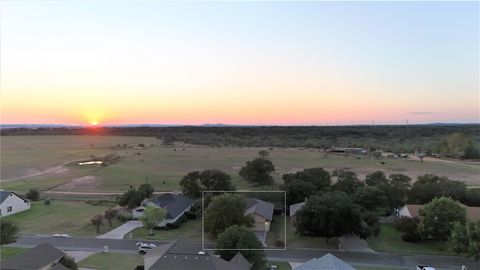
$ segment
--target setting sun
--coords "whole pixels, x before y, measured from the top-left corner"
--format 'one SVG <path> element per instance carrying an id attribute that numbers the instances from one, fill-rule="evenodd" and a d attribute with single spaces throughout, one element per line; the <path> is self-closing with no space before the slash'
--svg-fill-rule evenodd
<path id="1" fill-rule="evenodd" d="M 89 123 L 93 126 L 97 126 L 98 124 L 98 122 L 96 121 L 92 121 Z"/>

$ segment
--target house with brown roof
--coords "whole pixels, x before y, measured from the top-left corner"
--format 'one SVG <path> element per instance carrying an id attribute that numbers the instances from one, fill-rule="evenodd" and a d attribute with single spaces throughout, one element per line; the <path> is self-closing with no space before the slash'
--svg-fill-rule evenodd
<path id="1" fill-rule="evenodd" d="M 399 210 L 398 215 L 400 217 L 408 217 L 412 218 L 419 217 L 419 211 L 423 206 L 424 205 L 410 204 L 406 204 Z M 468 219 L 474 221 L 480 220 L 480 207 L 471 207 L 458 203 L 458 204 L 466 210 L 467 218 Z"/>
<path id="2" fill-rule="evenodd" d="M 196 270 L 247 270 L 251 268 L 250 263 L 238 252 L 233 258 L 228 261 L 202 250 L 201 242 L 194 242 L 183 240 L 178 240 L 178 241 L 156 247 L 149 252 L 144 257 L 144 270 L 184 270 L 193 268 Z"/>

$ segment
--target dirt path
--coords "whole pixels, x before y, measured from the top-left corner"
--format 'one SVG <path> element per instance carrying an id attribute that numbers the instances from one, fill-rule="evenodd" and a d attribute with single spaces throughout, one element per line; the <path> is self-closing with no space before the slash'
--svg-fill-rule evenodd
<path id="1" fill-rule="evenodd" d="M 38 172 L 13 177 L 0 180 L 0 183 L 4 183 L 9 182 L 21 180 L 28 178 L 39 176 L 47 174 L 58 174 L 63 173 L 69 170 L 69 169 L 64 166 L 74 161 L 69 161 L 60 165 L 48 168 L 44 170 L 39 169 L 35 169 L 40 171 Z"/>

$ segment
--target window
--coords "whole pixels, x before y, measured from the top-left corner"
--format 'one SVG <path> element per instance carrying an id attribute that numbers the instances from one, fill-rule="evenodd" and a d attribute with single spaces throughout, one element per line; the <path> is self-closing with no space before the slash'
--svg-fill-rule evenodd
<path id="1" fill-rule="evenodd" d="M 12 206 L 8 206 L 7 208 L 7 212 L 12 212 Z"/>

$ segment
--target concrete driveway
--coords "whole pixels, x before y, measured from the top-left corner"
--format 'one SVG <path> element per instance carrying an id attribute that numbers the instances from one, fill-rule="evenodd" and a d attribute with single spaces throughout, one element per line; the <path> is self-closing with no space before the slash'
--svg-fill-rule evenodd
<path id="1" fill-rule="evenodd" d="M 347 251 L 351 251 L 364 252 L 374 253 L 375 251 L 370 248 L 367 242 L 363 239 L 362 239 L 355 235 L 345 235 L 339 238 L 339 239 L 341 243 L 343 250 Z"/>
<path id="2" fill-rule="evenodd" d="M 95 238 L 108 239 L 124 239 L 125 235 L 135 229 L 143 226 L 142 222 L 137 220 L 131 220 L 133 221 L 129 221 L 118 227 L 109 232 L 104 234 L 97 237 Z"/>

